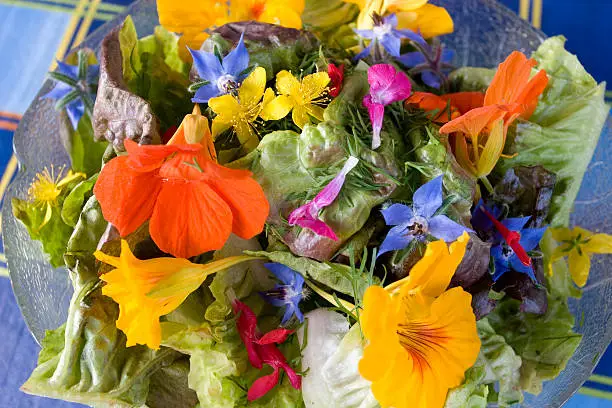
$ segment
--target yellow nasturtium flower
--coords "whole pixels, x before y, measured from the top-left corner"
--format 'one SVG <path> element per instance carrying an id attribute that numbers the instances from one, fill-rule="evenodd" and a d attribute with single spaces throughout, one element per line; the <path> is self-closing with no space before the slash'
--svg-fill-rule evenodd
<path id="1" fill-rule="evenodd" d="M 178 307 L 187 297 L 203 283 L 207 276 L 221 271 L 239 263 L 254 259 L 249 256 L 237 256 L 225 258 L 205 264 L 195 264 L 186 259 L 178 258 L 158 258 L 146 260 L 139 260 L 132 253 L 127 242 L 122 240 L 120 257 L 109 256 L 100 251 L 93 253 L 98 260 L 116 268 L 100 277 L 106 284 L 102 289 L 103 294 L 110 297 L 119 304 L 119 317 L 116 323 L 117 327 L 127 335 L 127 347 L 142 343 L 152 349 L 158 349 L 161 342 L 161 334 L 160 317 L 169 313 Z"/>
<path id="2" fill-rule="evenodd" d="M 398 29 L 410 29 L 416 32 L 420 32 L 424 38 L 429 38 L 453 32 L 454 28 L 453 20 L 447 11 L 443 7 L 427 4 L 429 0 L 344 0 L 345 2 L 357 4 L 361 11 L 357 20 L 357 29 L 373 29 L 373 24 L 372 15 L 375 13 L 381 16 L 391 13 L 395 13 L 398 18 Z"/>
<path id="3" fill-rule="evenodd" d="M 268 104 L 277 104 L 277 98 L 271 89 L 265 90 L 266 80 L 266 70 L 262 67 L 256 67 L 242 83 L 236 94 L 228 94 L 209 99 L 208 105 L 217 116 L 213 120 L 212 129 L 213 137 L 217 137 L 222 132 L 232 127 L 245 150 L 250 151 L 257 147 L 259 140 L 253 124 Z M 277 120 L 285 116 L 286 112 L 279 117 L 274 110 L 267 109 L 265 114 L 261 117 L 265 120 Z"/>
<path id="4" fill-rule="evenodd" d="M 276 89 L 280 95 L 272 104 L 268 104 L 264 111 L 264 115 L 270 115 L 276 117 L 283 117 L 292 111 L 292 117 L 293 121 L 298 127 L 302 128 L 307 124 L 311 122 L 310 116 L 322 121 L 324 109 L 320 105 L 325 101 L 325 97 L 330 78 L 327 72 L 319 72 L 305 76 L 301 81 L 285 69 L 277 74 L 276 81 Z"/>
<path id="5" fill-rule="evenodd" d="M 305 0 L 230 0 L 230 21 L 247 21 L 251 20 L 280 25 L 286 27 L 300 29 L 302 28 L 302 23 L 301 16 L 305 7 Z"/>
<path id="6" fill-rule="evenodd" d="M 552 236 L 560 245 L 554 249 L 547 266 L 549 274 L 552 274 L 552 264 L 557 260 L 566 257 L 568 258 L 570 276 L 577 286 L 582 287 L 586 284 L 589 274 L 591 263 L 590 258 L 592 254 L 607 254 L 612 253 L 612 235 L 601 233 L 595 234 L 585 229 L 578 227 L 572 229 L 566 228 L 559 228 L 551 229 Z"/>
<path id="7" fill-rule="evenodd" d="M 359 373 L 372 383 L 372 393 L 383 407 L 406 408 L 418 407 L 437 408 L 443 407 L 448 390 L 461 384 L 466 370 L 474 364 L 478 356 L 481 344 L 477 333 L 475 316 L 471 306 L 471 295 L 459 287 L 446 290 L 455 271 L 464 255 L 469 236 L 465 234 L 448 247 L 443 241 L 435 241 L 429 244 L 424 256 L 411 271 L 409 277 L 384 288 L 372 285 L 365 292 L 360 322 L 364 335 L 368 342 L 359 365 Z"/>

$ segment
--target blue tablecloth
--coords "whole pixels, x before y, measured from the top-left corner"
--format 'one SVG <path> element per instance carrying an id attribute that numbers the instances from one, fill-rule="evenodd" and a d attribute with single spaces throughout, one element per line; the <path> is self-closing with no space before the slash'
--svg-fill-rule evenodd
<path id="1" fill-rule="evenodd" d="M 45 74 L 52 66 L 55 59 L 62 59 L 68 49 L 76 45 L 90 32 L 122 11 L 130 0 L 0 0 L 0 111 L 0 195 L 0 206 L 5 189 L 18 166 L 12 155 L 12 135 L 21 116 L 42 84 Z M 502 0 L 505 4 L 549 34 L 564 34 L 568 39 L 567 48 L 579 55 L 580 59 L 597 80 L 612 83 L 612 33 L 608 20 L 612 13 L 612 0 L 582 0 Z M 25 326 L 13 295 L 9 280 L 0 278 L 0 408 L 42 407 L 57 408 L 78 406 L 73 404 L 25 395 L 18 390 L 35 366 L 39 348 Z M 594 376 L 566 406 L 574 408 L 596 408 L 612 406 L 612 352 L 608 351 L 601 361 Z M 7 271 L 0 238 L 0 276 Z"/>

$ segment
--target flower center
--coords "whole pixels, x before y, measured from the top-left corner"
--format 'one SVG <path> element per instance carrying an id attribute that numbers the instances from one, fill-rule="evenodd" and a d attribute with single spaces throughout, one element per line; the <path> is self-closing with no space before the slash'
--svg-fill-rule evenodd
<path id="1" fill-rule="evenodd" d="M 265 1 L 259 1 L 261 2 L 256 2 L 251 8 L 251 13 L 253 17 L 253 19 L 258 20 L 263 13 L 265 9 L 266 5 Z"/>
<path id="2" fill-rule="evenodd" d="M 277 285 L 272 289 L 265 292 L 268 297 L 290 303 L 290 299 L 297 297 L 300 294 L 290 285 Z"/>
<path id="3" fill-rule="evenodd" d="M 406 229 L 406 234 L 408 235 L 419 236 L 427 234 L 428 230 L 428 222 L 426 218 L 417 215 L 410 219 Z"/>
<path id="4" fill-rule="evenodd" d="M 509 245 L 504 242 L 502 245 L 502 255 L 505 259 L 509 259 L 513 254 L 514 256 L 514 251 Z"/>
<path id="5" fill-rule="evenodd" d="M 54 203 L 63 190 L 58 186 L 58 182 L 61 177 L 61 169 L 56 179 L 53 169 L 50 173 L 46 167 L 43 172 L 36 175 L 36 180 L 31 185 L 28 191 L 28 194 L 33 201 L 40 204 L 50 203 Z"/>
<path id="6" fill-rule="evenodd" d="M 385 23 L 387 24 L 375 25 L 373 28 L 373 33 L 375 38 L 380 39 L 384 37 L 385 36 L 390 34 L 393 28 L 391 24 Z"/>
<path id="7" fill-rule="evenodd" d="M 217 81 L 217 86 L 220 92 L 225 93 L 229 93 L 234 90 L 238 88 L 237 78 L 232 75 L 228 74 L 225 75 L 221 76 Z"/>

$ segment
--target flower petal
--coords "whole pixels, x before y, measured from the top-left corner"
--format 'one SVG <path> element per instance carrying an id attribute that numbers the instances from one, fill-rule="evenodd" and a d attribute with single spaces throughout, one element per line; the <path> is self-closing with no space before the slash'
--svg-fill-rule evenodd
<path id="1" fill-rule="evenodd" d="M 218 79 L 226 73 L 221 63 L 215 54 L 210 52 L 188 49 L 191 54 L 193 59 L 193 64 L 200 78 L 208 81 L 215 85 Z"/>
<path id="2" fill-rule="evenodd" d="M 458 92 L 444 95 L 443 97 L 449 101 L 453 107 L 457 108 L 462 115 L 469 111 L 476 108 L 482 107 L 484 103 L 484 94 L 481 92 Z"/>
<path id="3" fill-rule="evenodd" d="M 238 91 L 238 95 L 241 106 L 247 110 L 258 105 L 263 97 L 266 83 L 266 70 L 262 67 L 256 67 L 242 83 Z M 256 115 L 254 115 L 253 120 L 259 115 L 259 110 Z"/>
<path id="4" fill-rule="evenodd" d="M 406 232 L 406 225 L 399 225 L 391 228 L 380 247 L 377 256 L 378 257 L 387 252 L 398 250 L 406 248 L 409 244 L 414 238 L 414 235 L 408 234 Z"/>
<path id="5" fill-rule="evenodd" d="M 400 51 L 401 41 L 399 37 L 395 35 L 391 34 L 381 36 L 383 37 L 378 40 L 383 47 L 391 56 L 395 57 L 399 57 Z"/>
<path id="6" fill-rule="evenodd" d="M 232 213 L 225 201 L 221 198 L 204 182 L 177 182 L 164 182 L 157 201 L 150 222 L 150 233 L 152 238 L 161 250 L 180 258 L 186 258 L 198 255 L 208 251 L 220 249 L 228 239 L 232 228 Z"/>
<path id="7" fill-rule="evenodd" d="M 262 345 L 278 343 L 282 343 L 286 340 L 288 336 L 295 332 L 295 331 L 282 328 L 271 330 L 271 331 L 265 334 L 257 340 L 255 342 L 258 344 Z"/>
<path id="8" fill-rule="evenodd" d="M 350 156 L 345 162 L 340 172 L 335 176 L 333 180 L 326 185 L 315 197 L 312 201 L 316 209 L 321 209 L 333 203 L 336 199 L 345 182 L 346 176 L 352 169 L 356 167 L 360 160 L 355 157 Z"/>
<path id="9" fill-rule="evenodd" d="M 464 226 L 457 223 L 444 215 L 439 215 L 434 217 L 429 220 L 429 233 L 439 239 L 441 239 L 447 242 L 451 242 L 457 239 L 465 232 L 473 232 L 468 228 L 464 227 Z"/>
<path id="10" fill-rule="evenodd" d="M 252 177 L 250 171 L 226 168 L 211 161 L 207 161 L 203 170 L 210 187 L 225 202 L 225 206 L 231 210 L 232 222 L 230 223 L 232 231 L 241 238 L 248 239 L 252 238 L 263 230 L 264 225 L 269 213 L 269 205 L 262 188 Z"/>
<path id="11" fill-rule="evenodd" d="M 584 287 L 588 279 L 591 264 L 589 256 L 583 250 L 582 255 L 578 253 L 578 251 L 574 250 L 569 253 L 568 259 L 570 274 L 575 284 L 580 287 Z"/>
<path id="12" fill-rule="evenodd" d="M 414 215 L 412 210 L 409 206 L 401 204 L 392 204 L 392 205 L 382 210 L 381 211 L 387 225 L 392 225 L 394 226 L 408 223 Z"/>
<path id="13" fill-rule="evenodd" d="M 308 228 L 314 232 L 318 235 L 329 238 L 334 241 L 339 241 L 337 236 L 331 227 L 324 222 L 318 219 L 305 216 L 306 217 L 290 219 L 289 222 L 290 225 L 298 225 L 304 228 Z"/>
<path id="14" fill-rule="evenodd" d="M 534 270 L 532 265 L 524 265 L 517 255 L 515 254 L 509 258 L 510 265 L 514 271 L 522 273 L 528 275 L 532 281 L 536 284 L 538 283 L 537 279 L 535 275 Z"/>
<path id="15" fill-rule="evenodd" d="M 276 278 L 286 285 L 293 285 L 299 277 L 303 283 L 304 281 L 303 277 L 298 273 L 292 269 L 285 265 L 278 263 L 265 263 L 264 266 L 273 273 Z"/>
<path id="16" fill-rule="evenodd" d="M 546 227 L 542 228 L 534 228 L 524 229 L 520 231 L 521 236 L 520 239 L 520 245 L 527 251 L 531 251 L 537 247 L 543 236 L 546 230 Z"/>
<path id="17" fill-rule="evenodd" d="M 418 215 L 428 219 L 432 217 L 436 210 L 441 206 L 443 201 L 442 192 L 443 176 L 439 176 L 419 187 L 413 195 L 413 207 L 415 215 Z"/>
<path id="18" fill-rule="evenodd" d="M 263 363 L 259 354 L 256 349 L 255 342 L 257 339 L 257 321 L 256 316 L 252 310 L 244 303 L 236 299 L 232 303 L 232 307 L 235 315 L 237 315 L 236 324 L 238 332 L 247 350 L 249 361 L 254 368 L 261 369 L 263 365 Z"/>
<path id="19" fill-rule="evenodd" d="M 437 89 L 439 89 L 441 85 L 441 81 L 439 76 L 434 73 L 433 71 L 427 70 L 428 71 L 423 71 L 421 74 L 421 78 L 424 83 L 428 86 Z"/>
<path id="20" fill-rule="evenodd" d="M 459 117 L 447 123 L 439 129 L 441 133 L 446 134 L 456 132 L 460 132 L 470 136 L 477 136 L 490 124 L 502 118 L 508 111 L 496 105 L 494 105 L 473 109 Z"/>
<path id="21" fill-rule="evenodd" d="M 304 106 L 294 106 L 292 113 L 292 119 L 295 124 L 301 129 L 303 129 L 311 121 L 307 111 Z"/>
<path id="22" fill-rule="evenodd" d="M 260 117 L 266 121 L 273 120 L 278 120 L 283 118 L 290 112 L 293 107 L 291 99 L 285 95 L 275 96 L 271 88 L 267 88 L 264 94 L 264 98 L 263 107 L 260 113 Z"/>
<path id="23" fill-rule="evenodd" d="M 373 130 L 372 141 L 372 149 L 374 150 L 380 147 L 381 143 L 380 132 L 381 132 L 384 116 L 384 105 L 377 103 L 373 103 L 370 95 L 366 95 L 363 100 L 363 104 L 368 110 L 369 115 Z"/>
<path id="24" fill-rule="evenodd" d="M 477 174 L 478 177 L 483 177 L 490 174 L 497 163 L 503 151 L 506 139 L 506 131 L 503 120 L 499 119 L 492 126 L 492 128 L 487 138 L 479 159 L 476 164 Z"/>
<path id="25" fill-rule="evenodd" d="M 162 183 L 161 179 L 157 177 L 157 171 L 147 172 L 137 172 L 131 169 L 128 163 L 129 158 L 125 156 L 119 156 L 108 162 L 103 168 L 94 187 L 94 193 L 100 204 L 104 218 L 117 228 L 121 236 L 125 236 L 133 232 L 148 219 L 150 218 L 153 212 L 157 197 L 161 189 Z"/>
<path id="26" fill-rule="evenodd" d="M 427 62 L 426 58 L 424 56 L 421 52 L 416 51 L 412 52 L 409 52 L 398 57 L 396 60 L 405 66 L 410 68 Z"/>
<path id="27" fill-rule="evenodd" d="M 323 72 L 317 72 L 306 76 L 302 79 L 301 86 L 301 96 L 306 103 L 310 102 L 315 99 L 321 96 L 325 91 L 330 81 L 330 77 L 327 72 L 321 71 Z"/>
<path id="28" fill-rule="evenodd" d="M 193 98 L 192 97 L 192 102 L 197 103 L 206 103 L 212 98 L 219 96 L 221 93 L 216 83 L 212 82 L 211 83 L 204 85 L 197 90 Z"/>
<path id="29" fill-rule="evenodd" d="M 521 231 L 529 221 L 531 219 L 531 215 L 527 217 L 509 218 L 507 218 L 500 222 L 508 229 L 512 231 Z"/>
<path id="30" fill-rule="evenodd" d="M 442 7 L 437 6 L 430 4 L 426 4 L 410 13 L 403 12 L 397 13 L 398 19 L 398 27 L 404 28 L 408 28 L 414 31 L 420 32 L 424 38 L 431 38 L 446 34 L 452 33 L 454 29 L 454 23 L 448 11 Z"/>
<path id="31" fill-rule="evenodd" d="M 248 52 L 244 43 L 244 31 L 240 37 L 239 41 L 234 49 L 227 54 L 223 59 L 222 65 L 224 69 L 224 72 L 237 78 L 239 77 L 241 73 L 247 69 L 249 64 L 249 56 Z"/>
<path id="32" fill-rule="evenodd" d="M 598 253 L 603 254 L 612 253 L 612 236 L 605 234 L 601 233 L 590 236 L 589 240 L 582 248 L 586 251 L 590 253 Z"/>
<path id="33" fill-rule="evenodd" d="M 408 98 L 411 91 L 411 84 L 409 79 L 405 73 L 397 70 L 392 65 L 386 64 L 378 64 L 371 66 L 368 70 L 368 81 L 370 85 L 370 94 L 374 103 L 385 105 Z"/>
<path id="34" fill-rule="evenodd" d="M 295 95 L 299 94 L 300 90 L 300 83 L 289 71 L 283 70 L 277 74 L 276 79 L 276 86 L 277 90 L 280 94 L 287 95 Z"/>
<path id="35" fill-rule="evenodd" d="M 374 43 L 372 42 L 367 46 L 363 49 L 363 50 L 353 57 L 353 61 L 357 61 L 363 59 L 369 55 L 370 55 L 372 47 L 373 47 Z"/>

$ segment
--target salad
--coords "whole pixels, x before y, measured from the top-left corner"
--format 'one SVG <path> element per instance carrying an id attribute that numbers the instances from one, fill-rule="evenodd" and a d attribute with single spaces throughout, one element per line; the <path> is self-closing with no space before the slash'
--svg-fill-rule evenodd
<path id="1" fill-rule="evenodd" d="M 71 168 L 49 166 L 33 180 L 26 199 L 13 199 L 13 212 L 45 250 L 53 267 L 65 266 L 74 288 L 66 323 L 46 334 L 35 370 L 22 388 L 24 392 L 97 406 L 138 407 L 461 407 L 512 406 L 559 374 L 582 341 L 567 303 L 587 282 L 592 254 L 612 253 L 612 236 L 568 226 L 572 206 L 610 109 L 604 104 L 604 89 L 564 47 L 564 37 L 547 38 L 530 57 L 516 50 L 495 68 L 453 66 L 454 50 L 445 48 L 442 36 L 453 31 L 453 19 L 445 9 L 422 0 L 377 1 L 373 0 L 233 0 L 228 3 L 157 0 L 160 24 L 150 36 L 139 37 L 130 17 L 105 37 L 98 55 L 87 49 L 77 50 L 49 74 L 55 85 L 44 97 L 54 102 L 62 121 L 62 139 L 71 159 Z"/>

